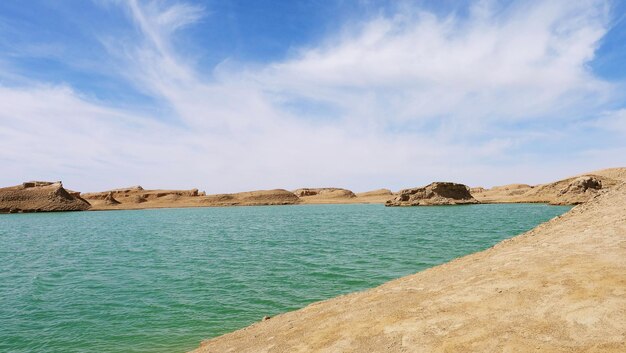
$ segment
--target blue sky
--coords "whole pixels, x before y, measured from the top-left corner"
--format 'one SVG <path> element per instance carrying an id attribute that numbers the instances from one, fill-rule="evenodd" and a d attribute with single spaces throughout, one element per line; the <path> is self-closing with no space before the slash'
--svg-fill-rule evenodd
<path id="1" fill-rule="evenodd" d="M 453 1 L 315 1 L 37 0 L 27 1 L 8 0 L 0 2 L 0 163 L 5 166 L 0 185 L 13 185 L 29 179 L 62 180 L 68 188 L 91 191 L 136 184 L 156 188 L 199 188 L 211 192 L 230 192 L 254 189 L 340 186 L 360 191 L 382 187 L 395 189 L 446 180 L 486 186 L 517 182 L 539 183 L 600 168 L 626 165 L 626 4 L 622 1 Z"/>

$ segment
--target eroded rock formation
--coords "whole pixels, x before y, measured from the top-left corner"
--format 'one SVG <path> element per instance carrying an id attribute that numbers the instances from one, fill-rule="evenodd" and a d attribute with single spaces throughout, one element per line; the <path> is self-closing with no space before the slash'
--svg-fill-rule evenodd
<path id="1" fill-rule="evenodd" d="M 293 193 L 283 189 L 275 189 L 273 190 L 261 190 L 228 194 L 224 194 L 208 195 L 202 198 L 202 203 L 211 206 L 229 206 L 240 205 L 244 206 L 265 205 L 287 205 L 299 203 L 300 199 Z"/>
<path id="2" fill-rule="evenodd" d="M 333 198 L 353 198 L 357 196 L 350 190 L 339 188 L 302 188 L 294 191 L 293 193 L 297 196 L 302 198 L 305 197 Z"/>
<path id="3" fill-rule="evenodd" d="M 0 188 L 0 213 L 44 212 L 63 211 L 80 211 L 90 209 L 90 204 L 79 196 L 74 192 L 69 192 L 65 189 L 60 181 L 56 182 L 33 181 L 26 182 L 21 185 L 10 187 Z"/>
<path id="4" fill-rule="evenodd" d="M 423 187 L 400 190 L 395 198 L 386 202 L 385 206 L 414 206 L 437 205 L 448 205 L 471 204 L 479 203 L 470 193 L 468 187 L 462 184 L 447 182 L 435 182 Z"/>
<path id="5" fill-rule="evenodd" d="M 551 201 L 551 204 L 579 204 L 589 200 L 593 196 L 597 195 L 602 188 L 602 183 L 600 179 L 594 176 L 581 176 L 571 181 L 564 187 L 559 190 L 555 200 Z"/>

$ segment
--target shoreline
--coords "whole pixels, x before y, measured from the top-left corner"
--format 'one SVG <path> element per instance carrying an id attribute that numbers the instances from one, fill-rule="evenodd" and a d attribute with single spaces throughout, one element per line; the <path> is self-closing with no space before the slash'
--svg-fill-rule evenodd
<path id="1" fill-rule="evenodd" d="M 161 209 L 178 209 L 201 208 L 221 208 L 244 207 L 284 206 L 303 206 L 326 205 L 384 205 L 384 202 L 365 202 L 307 202 L 288 204 L 261 204 L 239 205 L 154 205 L 142 207 L 122 208 L 99 208 L 95 207 L 82 211 L 70 211 L 60 210 L 46 211 L 45 213 L 85 212 L 118 211 L 154 210 Z M 544 201 L 493 201 L 489 202 L 481 202 L 475 205 L 508 204 L 544 204 L 550 206 L 563 206 Z M 30 214 L 41 213 L 43 212 L 31 211 L 13 213 L 7 212 L 0 212 L 0 215 L 5 214 Z M 452 206 L 468 206 L 466 205 L 432 205 L 423 207 Z M 412 206 L 399 206 L 402 207 L 414 207 Z M 572 207 L 577 205 L 568 205 Z"/>
<path id="2" fill-rule="evenodd" d="M 614 188 L 529 231 L 503 241 L 486 250 L 459 258 L 365 291 L 352 293 L 315 303 L 298 310 L 285 313 L 234 332 L 205 341 L 192 353 L 225 352 L 369 352 L 492 351 L 541 349 L 557 352 L 599 351 L 606 352 L 623 352 L 626 348 L 626 210 L 626 183 Z"/>
<path id="3" fill-rule="evenodd" d="M 86 212 L 115 211 L 126 211 L 149 210 L 174 209 L 207 208 L 228 208 L 251 207 L 287 207 L 310 206 L 343 205 L 385 205 L 381 202 L 334 202 L 332 203 L 298 203 L 282 205 L 263 204 L 249 205 L 213 205 L 191 206 L 157 206 L 138 208 L 130 208 L 116 209 L 112 208 L 92 209 L 86 210 Z M 550 204 L 549 202 L 529 201 L 511 201 L 507 202 L 484 202 L 476 204 L 471 204 L 475 206 L 480 205 L 515 204 L 532 204 L 530 205 L 542 204 L 548 206 L 569 206 L 574 207 L 577 205 L 560 205 Z M 427 207 L 445 207 L 468 206 L 472 205 L 431 205 Z M 399 208 L 413 207 L 411 206 L 400 206 Z M 67 211 L 58 211 L 62 213 Z"/>
<path id="4" fill-rule="evenodd" d="M 550 183 L 532 186 L 525 184 L 509 184 L 488 189 L 447 182 L 434 182 L 425 186 L 400 190 L 396 192 L 386 189 L 380 189 L 358 193 L 347 189 L 331 187 L 317 188 L 303 188 L 290 191 L 284 189 L 258 190 L 226 194 L 215 194 L 209 195 L 196 189 L 182 190 L 146 190 L 139 186 L 121 188 L 98 192 L 82 193 L 64 188 L 62 182 L 31 181 L 14 186 L 0 188 L 0 213 L 13 213 L 69 211 L 141 209 L 208 207 L 310 204 L 384 204 L 388 206 L 423 206 L 472 203 L 546 203 L 560 205 L 574 205 L 583 203 L 595 196 L 611 189 L 626 179 L 626 168 L 611 168 L 566 178 Z"/>

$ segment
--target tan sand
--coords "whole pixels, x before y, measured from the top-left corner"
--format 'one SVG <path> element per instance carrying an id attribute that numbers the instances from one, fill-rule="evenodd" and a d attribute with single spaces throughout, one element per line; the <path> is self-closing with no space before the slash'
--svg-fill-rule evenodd
<path id="1" fill-rule="evenodd" d="M 395 195 L 392 191 L 388 189 L 384 188 L 365 192 L 356 193 L 356 200 L 360 203 L 381 203 L 383 204 L 389 200 L 395 197 Z"/>
<path id="2" fill-rule="evenodd" d="M 492 248 L 413 275 L 389 282 L 379 287 L 310 305 L 300 310 L 280 315 L 238 331 L 204 342 L 196 352 L 276 353 L 281 352 L 484 352 L 626 352 L 626 184 L 621 184 L 566 213 L 524 234 L 502 242 Z"/>

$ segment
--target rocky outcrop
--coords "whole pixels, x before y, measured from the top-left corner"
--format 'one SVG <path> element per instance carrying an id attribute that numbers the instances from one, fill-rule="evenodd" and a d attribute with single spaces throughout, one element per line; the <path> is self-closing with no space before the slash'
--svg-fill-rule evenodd
<path id="1" fill-rule="evenodd" d="M 480 203 L 470 194 L 469 188 L 462 184 L 447 182 L 435 182 L 423 187 L 400 190 L 395 198 L 386 202 L 385 206 L 415 206 L 438 205 L 449 205 L 472 204 Z"/>
<path id="2" fill-rule="evenodd" d="M 513 184 L 501 186 L 497 186 L 479 193 L 472 193 L 474 197 L 482 203 L 548 203 L 556 205 L 574 205 L 586 202 L 601 193 L 612 188 L 621 183 L 621 179 L 614 179 L 608 176 L 620 177 L 626 173 L 626 168 L 614 168 L 568 178 L 550 183 L 531 186 L 524 184 Z"/>
<path id="3" fill-rule="evenodd" d="M 147 199 L 142 195 L 134 195 L 128 198 L 130 199 L 128 201 L 131 203 L 135 203 L 135 204 L 147 202 Z"/>
<path id="4" fill-rule="evenodd" d="M 26 182 L 21 185 L 10 187 L 0 188 L 0 213 L 46 212 L 63 211 L 80 211 L 89 209 L 91 205 L 85 200 L 73 193 L 68 192 L 63 186 L 61 182 L 52 182 L 33 181 Z"/>
<path id="5" fill-rule="evenodd" d="M 357 196 L 351 191 L 346 189 L 338 188 L 302 188 L 296 190 L 293 192 L 296 196 L 301 197 L 308 197 L 331 198 L 353 198 Z"/>
<path id="6" fill-rule="evenodd" d="M 560 189 L 556 197 L 557 198 L 549 203 L 554 204 L 565 204 L 569 205 L 582 203 L 597 195 L 602 188 L 602 184 L 601 180 L 594 176 L 581 176 L 571 181 L 564 187 Z"/>
<path id="7" fill-rule="evenodd" d="M 120 204 L 120 202 L 116 200 L 111 192 L 110 191 L 104 199 L 104 203 L 107 205 L 116 205 Z"/>
<path id="8" fill-rule="evenodd" d="M 487 190 L 483 187 L 471 187 L 470 190 L 470 194 L 473 194 L 471 195 L 482 193 L 486 191 Z"/>
<path id="9" fill-rule="evenodd" d="M 182 190 L 146 190 L 139 186 L 134 186 L 134 187 L 115 189 L 101 192 L 87 193 L 80 194 L 82 197 L 88 200 L 104 200 L 111 196 L 121 203 L 132 202 L 137 203 L 137 200 L 143 200 L 138 202 L 144 202 L 148 200 L 160 198 L 173 199 L 178 199 L 178 196 L 183 197 L 190 197 L 203 196 L 204 192 L 200 193 L 198 189 Z"/>

